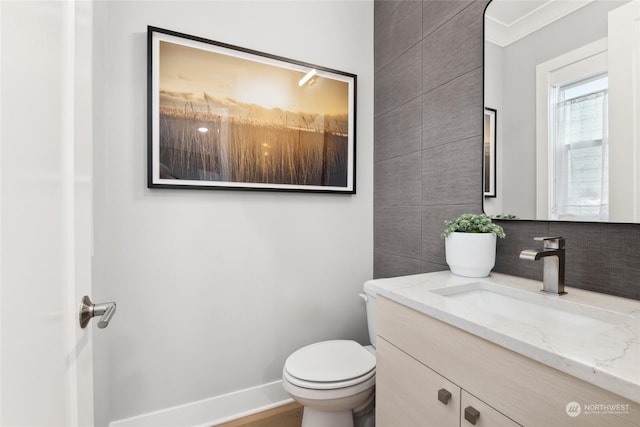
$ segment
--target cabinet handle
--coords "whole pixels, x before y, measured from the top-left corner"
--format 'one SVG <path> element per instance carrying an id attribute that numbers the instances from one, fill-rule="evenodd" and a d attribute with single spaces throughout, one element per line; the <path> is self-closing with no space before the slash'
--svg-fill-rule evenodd
<path id="1" fill-rule="evenodd" d="M 443 389 L 438 390 L 438 400 L 444 404 L 447 405 L 452 396 L 450 392 L 443 388 Z"/>
<path id="2" fill-rule="evenodd" d="M 465 420 L 472 424 L 472 425 L 476 425 L 477 420 L 480 416 L 480 412 L 471 406 L 469 406 L 465 408 L 464 416 Z"/>

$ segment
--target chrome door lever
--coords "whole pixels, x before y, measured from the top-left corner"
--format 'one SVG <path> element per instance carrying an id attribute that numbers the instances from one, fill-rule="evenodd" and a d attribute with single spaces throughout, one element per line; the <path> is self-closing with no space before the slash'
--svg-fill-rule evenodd
<path id="1" fill-rule="evenodd" d="M 92 318 L 97 316 L 101 316 L 98 322 L 98 327 L 103 329 L 107 327 L 116 310 L 116 302 L 111 302 L 99 304 L 93 304 L 90 298 L 85 295 L 82 299 L 80 309 L 79 318 L 80 326 L 84 329 Z"/>

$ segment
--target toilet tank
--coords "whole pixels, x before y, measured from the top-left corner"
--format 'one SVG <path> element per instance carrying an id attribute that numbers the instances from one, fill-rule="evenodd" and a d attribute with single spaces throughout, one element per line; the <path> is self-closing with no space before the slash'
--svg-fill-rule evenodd
<path id="1" fill-rule="evenodd" d="M 375 349 L 376 345 L 376 336 L 377 332 L 376 325 L 376 298 L 377 292 L 374 287 L 369 282 L 365 282 L 363 289 L 364 293 L 360 294 L 361 298 L 365 301 L 366 305 L 366 313 L 368 326 L 369 336 L 371 344 Z"/>

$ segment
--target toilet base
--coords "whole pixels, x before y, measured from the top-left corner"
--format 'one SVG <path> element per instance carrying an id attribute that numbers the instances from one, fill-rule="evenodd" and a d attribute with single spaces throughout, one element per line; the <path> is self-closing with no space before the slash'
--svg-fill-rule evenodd
<path id="1" fill-rule="evenodd" d="M 331 412 L 325 411 L 320 411 L 316 409 L 305 406 L 303 412 L 302 427 L 354 427 L 353 414 L 352 410 L 344 411 Z"/>

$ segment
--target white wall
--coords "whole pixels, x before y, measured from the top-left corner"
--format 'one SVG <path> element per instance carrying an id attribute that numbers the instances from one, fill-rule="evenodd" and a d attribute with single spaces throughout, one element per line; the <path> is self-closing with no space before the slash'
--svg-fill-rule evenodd
<path id="1" fill-rule="evenodd" d="M 608 18 L 609 30 L 608 36 L 609 88 L 609 163 L 616 166 L 609 168 L 609 212 L 611 221 L 628 222 L 640 222 L 640 47 L 640 2 L 633 2 L 618 8 L 610 13 Z"/>
<path id="2" fill-rule="evenodd" d="M 496 176 L 496 197 L 483 197 L 484 205 L 483 203 L 484 212 L 491 215 L 505 214 L 510 212 L 504 212 L 502 208 L 503 190 L 504 181 L 502 172 L 503 138 L 502 124 L 504 111 L 503 106 L 503 95 L 502 91 L 504 78 L 503 73 L 503 48 L 485 40 L 484 55 L 485 60 L 484 73 L 484 106 L 496 110 Z"/>
<path id="3" fill-rule="evenodd" d="M 279 379 L 285 358 L 296 348 L 321 339 L 348 338 L 367 343 L 364 306 L 357 295 L 366 279 L 372 277 L 373 249 L 372 213 L 373 193 L 373 5 L 371 1 L 248 2 L 242 1 L 159 2 L 112 1 L 96 4 L 95 63 L 95 228 L 94 301 L 116 301 L 119 309 L 108 329 L 96 331 L 94 356 L 97 426 L 115 420 L 210 397 Z M 152 190 L 146 189 L 146 31 L 148 24 L 357 74 L 357 195 L 341 195 L 216 191 Z"/>

